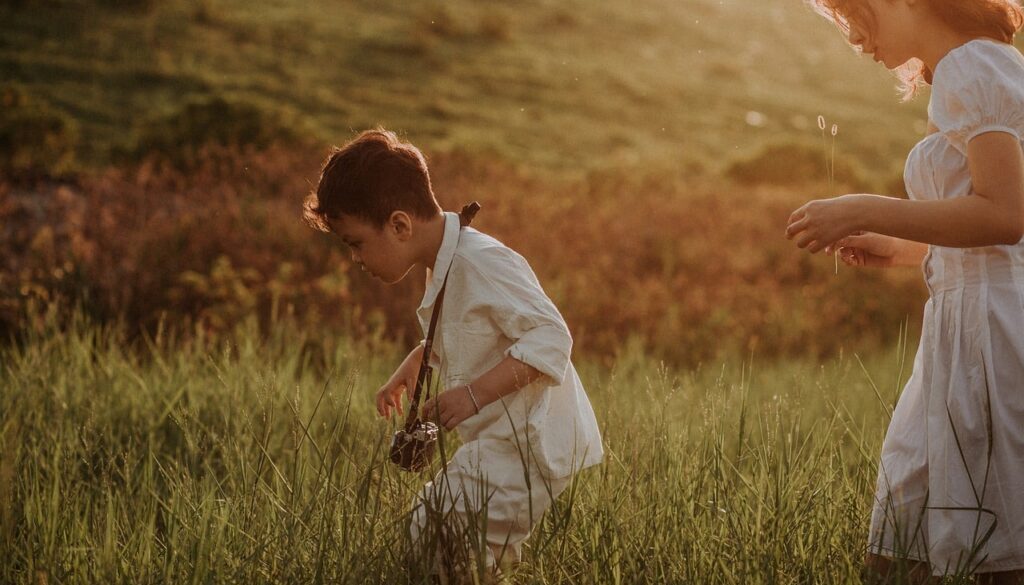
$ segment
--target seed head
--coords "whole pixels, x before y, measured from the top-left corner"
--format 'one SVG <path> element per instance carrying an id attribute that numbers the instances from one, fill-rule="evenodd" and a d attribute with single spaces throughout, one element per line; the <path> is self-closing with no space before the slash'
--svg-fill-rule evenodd
<path id="1" fill-rule="evenodd" d="M 821 115 L 819 115 L 817 120 L 819 129 L 824 130 L 825 130 L 826 125 L 824 117 Z"/>
<path id="2" fill-rule="evenodd" d="M 837 135 L 838 131 L 838 126 L 835 124 L 834 123 L 831 127 L 831 134 L 833 137 Z"/>

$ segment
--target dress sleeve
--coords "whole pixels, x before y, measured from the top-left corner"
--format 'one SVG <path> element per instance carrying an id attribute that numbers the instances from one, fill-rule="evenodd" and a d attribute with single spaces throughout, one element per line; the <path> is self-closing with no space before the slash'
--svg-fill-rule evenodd
<path id="1" fill-rule="evenodd" d="M 564 380 L 570 364 L 572 338 L 560 313 L 544 292 L 525 259 L 508 248 L 494 247 L 478 257 L 476 262 L 468 263 L 468 270 L 474 272 L 473 281 L 483 285 L 467 292 L 472 311 L 483 311 L 500 331 L 513 342 L 504 353 L 532 367 L 551 379 L 553 384 L 561 384 Z"/>
<path id="2" fill-rule="evenodd" d="M 931 118 L 955 148 L 966 156 L 968 143 L 978 135 L 989 132 L 1004 132 L 1020 140 L 1024 129 L 1024 72 L 1019 59 L 1014 59 L 1011 53 L 992 43 L 978 43 L 977 47 L 966 47 L 962 53 L 948 55 L 940 64 L 933 90 L 931 109 Z"/>

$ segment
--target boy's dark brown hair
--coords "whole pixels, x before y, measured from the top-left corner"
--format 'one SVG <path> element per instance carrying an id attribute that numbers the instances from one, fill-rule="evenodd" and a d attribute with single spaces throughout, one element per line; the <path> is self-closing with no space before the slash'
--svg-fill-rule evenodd
<path id="1" fill-rule="evenodd" d="M 378 128 L 363 132 L 340 149 L 334 150 L 324 164 L 317 189 L 305 198 L 303 217 L 306 223 L 315 229 L 326 232 L 332 231 L 326 219 L 349 215 L 366 221 L 382 228 L 394 211 L 402 210 L 417 218 L 427 219 L 441 212 L 432 190 L 426 160 L 420 150 L 410 143 L 401 141 L 393 132 Z"/>

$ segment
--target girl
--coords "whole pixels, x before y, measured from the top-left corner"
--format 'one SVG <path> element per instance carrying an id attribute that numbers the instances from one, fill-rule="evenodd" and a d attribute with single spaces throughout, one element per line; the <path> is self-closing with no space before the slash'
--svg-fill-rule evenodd
<path id="1" fill-rule="evenodd" d="M 904 176 L 910 200 L 862 194 L 809 202 L 791 215 L 786 235 L 809 252 L 839 253 L 845 263 L 854 266 L 922 265 L 930 296 L 925 308 L 922 336 L 912 373 L 894 413 L 883 446 L 869 543 L 868 568 L 886 580 L 899 568 L 909 571 L 915 582 L 928 582 L 931 575 L 976 573 L 985 583 L 1024 583 L 1024 242 L 1020 242 L 1024 231 L 1024 59 L 1011 43 L 1024 18 L 1015 0 L 810 0 L 815 7 L 847 33 L 850 43 L 897 73 L 908 98 L 925 84 L 932 84 L 928 135 L 909 153 Z"/>

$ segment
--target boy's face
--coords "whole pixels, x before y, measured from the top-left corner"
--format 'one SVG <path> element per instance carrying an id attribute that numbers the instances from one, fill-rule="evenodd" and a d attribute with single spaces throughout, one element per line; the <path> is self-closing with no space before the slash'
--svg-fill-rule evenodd
<path id="1" fill-rule="evenodd" d="M 380 228 L 365 220 L 345 214 L 339 218 L 328 218 L 327 220 L 334 233 L 338 234 L 351 251 L 353 261 L 365 271 L 388 284 L 398 283 L 414 265 L 410 243 L 411 223 L 407 215 L 401 212 L 397 212 Z"/>

